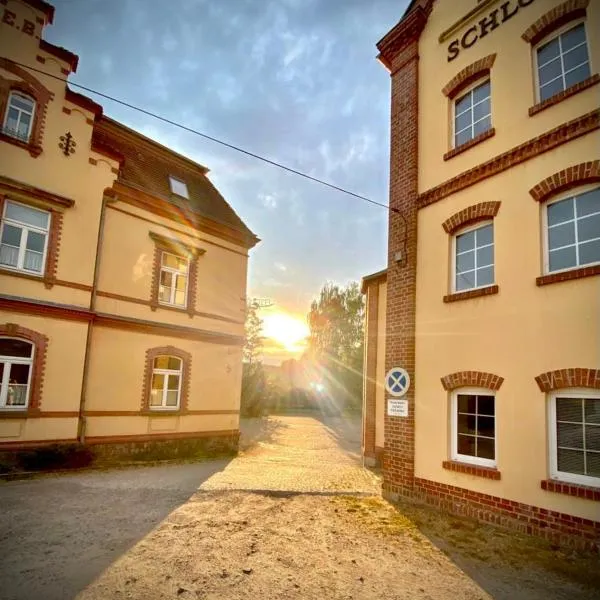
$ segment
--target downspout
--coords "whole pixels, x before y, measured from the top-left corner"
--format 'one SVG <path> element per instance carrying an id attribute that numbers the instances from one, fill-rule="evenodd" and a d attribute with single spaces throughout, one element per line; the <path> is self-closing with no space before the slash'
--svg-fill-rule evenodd
<path id="1" fill-rule="evenodd" d="M 109 202 L 114 202 L 114 191 L 109 188 L 104 191 L 100 214 L 95 260 L 93 279 L 89 308 L 91 314 L 91 318 L 88 323 L 81 388 L 79 411 L 78 432 L 77 436 L 79 442 L 83 444 L 85 440 L 86 426 L 86 419 L 84 415 L 87 394 L 88 376 L 90 359 L 93 325 L 100 265 L 100 261 L 103 242 L 106 207 Z"/>

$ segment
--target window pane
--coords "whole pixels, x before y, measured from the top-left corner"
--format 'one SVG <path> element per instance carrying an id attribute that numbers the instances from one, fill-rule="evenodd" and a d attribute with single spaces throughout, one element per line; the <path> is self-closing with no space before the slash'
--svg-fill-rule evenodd
<path id="1" fill-rule="evenodd" d="M 493 227 L 491 224 L 480 228 L 476 230 L 477 245 L 480 246 L 490 244 L 493 242 Z"/>
<path id="2" fill-rule="evenodd" d="M 477 457 L 481 458 L 493 460 L 495 459 L 495 439 L 488 439 L 479 437 L 477 440 Z"/>
<path id="3" fill-rule="evenodd" d="M 457 414 L 457 429 L 459 434 L 475 434 L 476 430 L 476 415 Z"/>
<path id="4" fill-rule="evenodd" d="M 176 407 L 178 404 L 178 393 L 177 389 L 172 391 L 167 391 L 166 398 L 166 405 L 170 407 Z"/>
<path id="5" fill-rule="evenodd" d="M 176 194 L 184 197 L 189 199 L 188 191 L 186 183 L 172 177 L 169 177 L 170 183 L 171 191 Z"/>
<path id="6" fill-rule="evenodd" d="M 565 83 L 567 88 L 572 86 L 586 79 L 590 76 L 590 68 L 589 63 L 585 63 L 577 68 L 565 74 Z"/>
<path id="7" fill-rule="evenodd" d="M 43 255 L 39 253 L 27 251 L 25 253 L 23 268 L 27 270 L 34 271 L 39 273 L 42 271 L 43 261 Z"/>
<path id="8" fill-rule="evenodd" d="M 11 365 L 10 378 L 10 383 L 21 384 L 27 384 L 28 382 L 29 373 L 30 365 L 26 364 L 18 364 L 14 363 Z"/>
<path id="9" fill-rule="evenodd" d="M 490 129 L 491 127 L 491 116 L 489 116 L 484 119 L 477 122 L 474 126 L 474 137 Z"/>
<path id="10" fill-rule="evenodd" d="M 179 388 L 179 375 L 169 375 L 168 378 L 168 389 L 171 390 L 178 390 Z"/>
<path id="11" fill-rule="evenodd" d="M 0 264 L 16 267 L 18 263 L 18 257 L 19 249 L 12 246 L 4 245 L 0 245 Z"/>
<path id="12" fill-rule="evenodd" d="M 476 396 L 472 395 L 459 394 L 457 397 L 458 412 L 467 413 L 476 413 Z"/>
<path id="13" fill-rule="evenodd" d="M 163 286 L 160 286 L 159 291 L 159 301 L 161 302 L 170 303 L 170 288 L 167 288 Z"/>
<path id="14" fill-rule="evenodd" d="M 477 280 L 476 284 L 479 288 L 481 286 L 492 285 L 494 282 L 494 267 L 485 267 L 487 268 L 477 269 Z"/>
<path id="15" fill-rule="evenodd" d="M 26 247 L 28 249 L 39 253 L 43 253 L 44 249 L 46 235 L 38 233 L 33 231 L 29 231 L 27 236 Z"/>
<path id="16" fill-rule="evenodd" d="M 484 117 L 489 116 L 491 111 L 490 108 L 490 99 L 482 102 L 474 106 L 473 111 L 473 115 L 474 121 L 478 121 Z"/>
<path id="17" fill-rule="evenodd" d="M 576 266 L 576 254 L 575 247 L 573 246 L 568 248 L 552 251 L 549 254 L 549 270 L 554 271 L 568 268 Z"/>
<path id="18" fill-rule="evenodd" d="M 18 204 L 7 202 L 6 211 L 5 215 L 7 219 L 12 219 L 36 227 L 47 229 L 48 226 L 49 214 L 45 212 Z"/>
<path id="19" fill-rule="evenodd" d="M 595 241 L 587 242 L 580 245 L 579 250 L 579 264 L 581 265 L 588 264 L 600 261 L 600 239 Z"/>
<path id="20" fill-rule="evenodd" d="M 583 425 L 561 422 L 557 422 L 557 442 L 559 447 L 565 447 L 570 448 L 583 449 Z"/>
<path id="21" fill-rule="evenodd" d="M 167 368 L 171 370 L 180 370 L 181 366 L 181 362 L 179 358 L 169 356 L 168 359 L 168 366 Z"/>
<path id="22" fill-rule="evenodd" d="M 173 274 L 170 272 L 165 270 L 161 270 L 160 281 L 161 285 L 169 287 L 171 287 L 173 278 Z"/>
<path id="23" fill-rule="evenodd" d="M 176 289 L 181 291 L 185 291 L 186 287 L 186 277 L 184 276 L 178 275 L 176 278 Z"/>
<path id="24" fill-rule="evenodd" d="M 467 250 L 472 250 L 475 246 L 475 231 L 470 231 L 470 232 L 463 234 L 457 236 L 456 241 L 456 246 L 457 252 L 463 252 Z"/>
<path id="25" fill-rule="evenodd" d="M 19 247 L 22 233 L 22 229 L 5 223 L 2 234 L 2 243 L 17 247 Z"/>
<path id="26" fill-rule="evenodd" d="M 188 261 L 187 259 L 178 257 L 177 260 L 177 268 L 180 272 L 185 273 L 187 273 L 188 267 Z"/>
<path id="27" fill-rule="evenodd" d="M 7 406 L 26 406 L 27 402 L 27 394 L 28 388 L 27 384 L 17 384 L 10 381 L 7 392 Z"/>
<path id="28" fill-rule="evenodd" d="M 471 128 L 469 128 L 455 136 L 455 146 L 459 146 L 465 143 L 471 139 L 472 139 L 472 132 Z"/>
<path id="29" fill-rule="evenodd" d="M 560 59 L 556 59 L 539 68 L 539 81 L 541 86 L 547 84 L 558 77 L 560 77 L 562 71 Z"/>
<path id="30" fill-rule="evenodd" d="M 587 475 L 596 477 L 600 477 L 600 453 L 587 453 Z"/>
<path id="31" fill-rule="evenodd" d="M 547 209 L 547 217 L 549 226 L 553 225 L 574 219 L 574 203 L 572 197 L 549 205 Z"/>
<path id="32" fill-rule="evenodd" d="M 177 269 L 178 265 L 178 258 L 174 255 L 163 252 L 162 257 L 162 262 L 163 266 L 166 266 L 173 269 Z"/>
<path id="33" fill-rule="evenodd" d="M 575 244 L 575 222 L 569 222 L 567 223 L 558 225 L 548 229 L 549 243 L 549 248 L 552 249 Z"/>
<path id="34" fill-rule="evenodd" d="M 478 396 L 478 413 L 484 415 L 495 415 L 494 407 L 494 403 L 495 399 L 494 396 Z"/>
<path id="35" fill-rule="evenodd" d="M 585 405 L 585 419 L 586 423 L 593 423 L 600 424 L 600 399 L 585 399 L 584 403 Z"/>
<path id="36" fill-rule="evenodd" d="M 154 390 L 158 390 L 162 391 L 162 390 L 164 386 L 164 375 L 162 374 L 158 374 L 154 373 L 152 377 L 152 389 Z"/>
<path id="37" fill-rule="evenodd" d="M 456 101 L 455 106 L 455 115 L 462 113 L 471 107 L 472 102 L 471 101 L 471 94 L 467 93 L 465 96 Z"/>
<path id="38" fill-rule="evenodd" d="M 561 41 L 563 52 L 565 52 L 581 43 L 586 41 L 585 30 L 583 23 L 582 23 L 566 32 L 561 35 Z"/>
<path id="39" fill-rule="evenodd" d="M 162 393 L 163 395 L 162 389 L 153 389 L 151 390 L 150 399 L 150 406 L 161 406 L 162 404 Z"/>
<path id="40" fill-rule="evenodd" d="M 30 358 L 32 354 L 33 347 L 31 343 L 18 339 L 4 338 L 0 338 L 0 355 L 3 356 Z"/>
<path id="41" fill-rule="evenodd" d="M 477 263 L 478 267 L 493 265 L 493 246 L 487 246 L 477 250 Z"/>
<path id="42" fill-rule="evenodd" d="M 8 112 L 8 119 L 7 117 L 6 127 L 10 130 L 16 131 L 17 124 L 18 122 L 19 114 L 17 110 L 11 107 Z"/>
<path id="43" fill-rule="evenodd" d="M 564 54 L 563 60 L 565 71 L 569 71 L 569 70 L 588 62 L 588 58 L 587 45 L 584 44 L 573 49 Z"/>
<path id="44" fill-rule="evenodd" d="M 495 437 L 495 421 L 494 417 L 484 416 L 478 416 L 477 421 L 477 433 L 478 435 L 492 438 Z"/>
<path id="45" fill-rule="evenodd" d="M 599 214 L 586 217 L 579 220 L 577 224 L 578 241 L 580 242 L 590 240 L 596 238 L 600 238 L 600 212 Z"/>
<path id="46" fill-rule="evenodd" d="M 476 456 L 475 443 L 476 438 L 471 436 L 462 435 L 458 435 L 457 442 L 457 450 L 459 454 L 471 456 Z"/>
<path id="47" fill-rule="evenodd" d="M 475 251 L 470 251 L 462 254 L 459 254 L 456 258 L 456 269 L 457 273 L 461 273 L 467 271 L 473 270 L 475 267 Z"/>
<path id="48" fill-rule="evenodd" d="M 32 99 L 16 94 L 12 94 L 10 98 L 10 105 L 19 109 L 30 113 L 33 112 L 34 103 Z"/>
<path id="49" fill-rule="evenodd" d="M 577 213 L 578 217 L 589 215 L 595 213 L 600 213 L 600 187 L 578 196 L 576 200 Z"/>
<path id="50" fill-rule="evenodd" d="M 154 359 L 154 369 L 168 369 L 169 367 L 169 356 L 159 356 Z"/>
<path id="51" fill-rule="evenodd" d="M 556 398 L 556 417 L 557 421 L 567 421 L 581 423 L 583 415 L 582 406 L 583 400 L 576 398 Z"/>
<path id="52" fill-rule="evenodd" d="M 473 103 L 474 105 L 489 97 L 490 95 L 490 82 L 488 81 L 483 84 L 473 89 Z"/>
<path id="53" fill-rule="evenodd" d="M 473 271 L 469 273 L 457 274 L 456 281 L 456 290 L 459 291 L 469 289 L 475 287 L 475 272 Z"/>
<path id="54" fill-rule="evenodd" d="M 469 110 L 456 117 L 455 124 L 455 132 L 459 132 L 464 129 L 471 126 L 472 122 L 472 112 L 473 111 Z"/>
<path id="55" fill-rule="evenodd" d="M 563 90 L 563 82 L 561 77 L 548 84 L 540 87 L 540 100 L 543 101 L 547 99 L 552 97 Z"/>
<path id="56" fill-rule="evenodd" d="M 585 429 L 585 446 L 587 451 L 600 451 L 600 425 L 586 424 Z"/>
<path id="57" fill-rule="evenodd" d="M 583 451 L 574 450 L 558 449 L 557 453 L 558 471 L 577 474 L 584 474 L 584 455 Z"/>
<path id="58" fill-rule="evenodd" d="M 185 292 L 181 291 L 177 291 L 176 290 L 175 295 L 174 303 L 179 306 L 185 306 Z"/>
<path id="59" fill-rule="evenodd" d="M 558 37 L 538 49 L 537 53 L 538 65 L 542 65 L 554 58 L 559 57 L 559 46 Z"/>

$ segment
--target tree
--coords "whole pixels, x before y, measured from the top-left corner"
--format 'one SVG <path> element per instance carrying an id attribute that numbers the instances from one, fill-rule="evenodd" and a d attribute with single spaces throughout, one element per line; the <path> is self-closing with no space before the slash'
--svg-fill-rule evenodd
<path id="1" fill-rule="evenodd" d="M 321 290 L 318 300 L 313 301 L 307 318 L 310 330 L 309 343 L 309 356 L 318 366 L 318 370 L 323 373 L 334 401 L 356 409 L 362 404 L 362 384 L 364 320 L 364 300 L 357 282 L 352 282 L 346 287 L 340 287 L 331 283 L 326 283 Z"/>
<path id="2" fill-rule="evenodd" d="M 264 339 L 262 333 L 263 322 L 258 315 L 259 305 L 255 302 L 248 304 L 245 325 L 245 342 L 243 350 L 243 360 L 241 402 L 241 414 L 245 416 L 259 416 L 262 412 L 264 407 L 266 382 L 261 357 L 261 352 Z"/>

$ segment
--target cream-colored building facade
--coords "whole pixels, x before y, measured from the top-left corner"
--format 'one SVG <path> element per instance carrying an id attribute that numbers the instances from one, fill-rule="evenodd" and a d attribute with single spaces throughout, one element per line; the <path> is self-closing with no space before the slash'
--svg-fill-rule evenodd
<path id="1" fill-rule="evenodd" d="M 383 455 L 385 494 L 416 496 L 443 508 L 549 537 L 567 539 L 592 546 L 600 542 L 600 90 L 600 4 L 585 0 L 554 0 L 468 1 L 413 1 L 401 21 L 378 45 L 380 58 L 392 77 L 391 187 L 388 269 L 363 280 L 368 310 L 376 310 L 376 318 L 367 317 L 363 452 L 371 460 Z M 407 417 L 386 415 L 385 373 L 394 366 L 406 367 L 411 379 Z"/>
<path id="2" fill-rule="evenodd" d="M 0 5 L 0 245 L 0 451 L 25 449 L 58 442 L 82 442 L 100 447 L 145 448 L 153 442 L 181 453 L 183 446 L 234 450 L 237 446 L 248 252 L 258 241 L 207 178 L 207 169 L 103 115 L 102 106 L 70 89 L 64 81 L 77 67 L 77 55 L 43 40 L 43 31 L 54 19 L 54 8 L 41 0 L 8 0 Z"/>

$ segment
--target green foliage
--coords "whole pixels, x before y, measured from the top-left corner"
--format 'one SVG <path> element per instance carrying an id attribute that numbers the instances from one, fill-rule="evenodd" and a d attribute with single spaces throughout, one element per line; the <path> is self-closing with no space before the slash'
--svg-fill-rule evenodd
<path id="1" fill-rule="evenodd" d="M 259 305 L 254 302 L 248 305 L 245 326 L 245 343 L 243 351 L 243 361 L 241 400 L 241 416 L 260 416 L 264 412 L 266 400 L 265 396 L 266 386 L 266 380 L 261 359 L 263 340 L 262 331 L 263 323 L 258 314 Z"/>
<path id="2" fill-rule="evenodd" d="M 364 334 L 364 300 L 357 282 L 351 282 L 346 288 L 329 283 L 324 285 L 317 300 L 313 301 L 307 318 L 310 331 L 308 356 L 322 368 L 328 382 L 339 402 L 350 408 L 360 408 L 362 401 L 362 381 Z"/>

